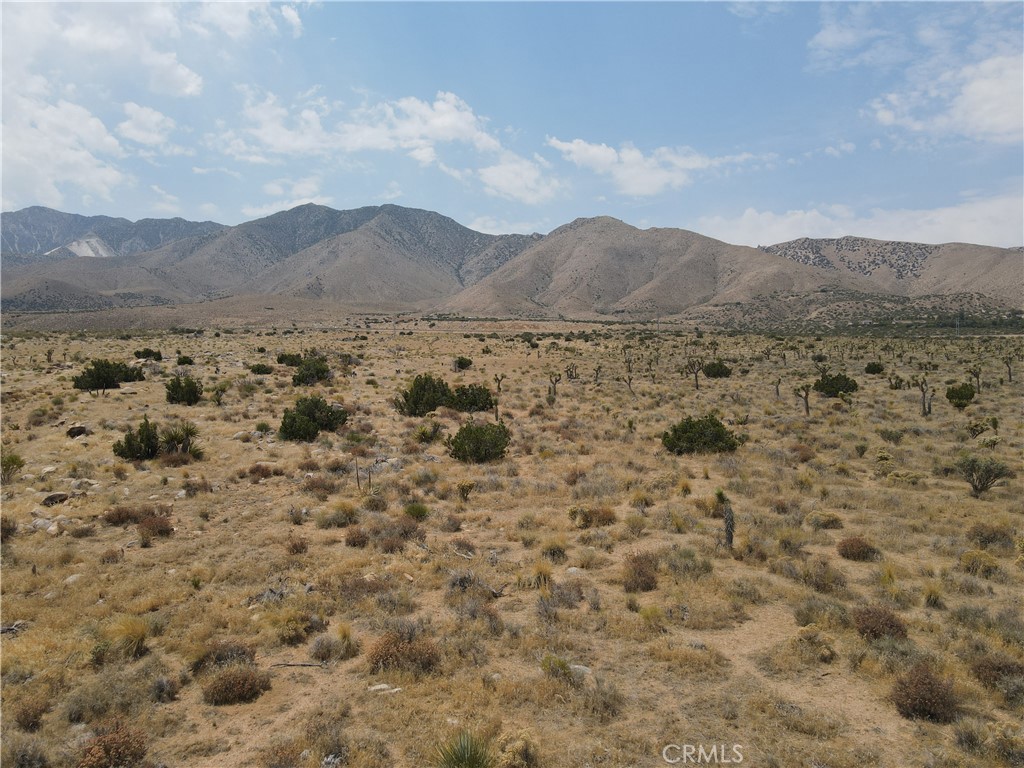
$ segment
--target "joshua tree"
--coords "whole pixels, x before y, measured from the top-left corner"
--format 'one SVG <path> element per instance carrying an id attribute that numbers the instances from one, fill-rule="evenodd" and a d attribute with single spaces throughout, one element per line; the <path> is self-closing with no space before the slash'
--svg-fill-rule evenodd
<path id="1" fill-rule="evenodd" d="M 812 389 L 811 385 L 805 383 L 794 389 L 795 394 L 802 399 L 805 411 L 805 415 L 809 416 L 809 396 Z"/>
<path id="2" fill-rule="evenodd" d="M 561 380 L 562 377 L 561 374 L 549 374 L 549 379 L 550 383 L 549 388 L 549 395 L 552 400 L 557 397 L 557 385 Z"/>
<path id="3" fill-rule="evenodd" d="M 1011 383 L 1013 382 L 1012 371 L 1012 365 L 1013 359 L 1012 355 L 1006 355 L 1001 358 L 1001 362 L 1005 365 L 1007 370 L 1008 382 Z"/>
<path id="4" fill-rule="evenodd" d="M 689 357 L 681 369 L 682 372 L 694 376 L 695 389 L 699 390 L 699 377 L 704 365 L 703 359 L 695 357 Z"/>
<path id="5" fill-rule="evenodd" d="M 981 385 L 980 381 L 981 369 L 980 365 L 975 365 L 967 369 L 967 373 L 975 380 L 975 391 L 980 394 L 981 390 Z"/>
<path id="6" fill-rule="evenodd" d="M 501 390 L 502 381 L 506 378 L 506 374 L 494 374 L 494 380 L 496 384 L 496 389 L 499 394 Z"/>
<path id="7" fill-rule="evenodd" d="M 735 528 L 735 523 L 734 512 L 728 499 L 722 490 L 718 489 L 716 492 L 716 503 L 722 511 L 724 524 L 725 546 L 731 551 L 733 548 L 733 543 Z"/>
<path id="8" fill-rule="evenodd" d="M 779 376 L 774 383 L 775 397 L 776 399 L 780 399 L 780 387 L 782 379 Z"/>
<path id="9" fill-rule="evenodd" d="M 931 414 L 932 406 L 932 400 L 935 394 L 935 388 L 929 389 L 926 376 L 913 381 L 921 392 L 921 416 L 927 416 Z"/>

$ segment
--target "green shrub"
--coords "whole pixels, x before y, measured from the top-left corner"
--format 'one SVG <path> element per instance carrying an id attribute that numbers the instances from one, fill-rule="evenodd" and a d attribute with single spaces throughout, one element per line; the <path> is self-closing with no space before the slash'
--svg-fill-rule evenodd
<path id="1" fill-rule="evenodd" d="M 422 417 L 442 406 L 448 405 L 452 399 L 451 389 L 443 379 L 436 378 L 428 374 L 421 374 L 416 376 L 408 389 L 400 392 L 393 402 L 398 411 L 404 416 Z"/>
<path id="2" fill-rule="evenodd" d="M 433 763 L 437 768 L 490 768 L 496 764 L 486 739 L 475 735 L 469 731 L 463 731 L 436 748 L 436 753 Z"/>
<path id="3" fill-rule="evenodd" d="M 702 369 L 703 374 L 708 378 L 726 378 L 731 376 L 732 369 L 721 360 L 721 359 L 705 364 Z"/>
<path id="4" fill-rule="evenodd" d="M 973 497 L 977 497 L 994 486 L 1001 480 L 1015 477 L 1015 473 L 1005 464 L 993 458 L 981 458 L 974 456 L 966 456 L 957 461 L 955 466 L 960 475 L 971 485 Z"/>
<path id="5" fill-rule="evenodd" d="M 470 358 L 463 356 L 458 356 L 455 361 L 455 366 L 456 370 L 460 371 L 468 369 L 472 366 L 473 362 Z"/>
<path id="6" fill-rule="evenodd" d="M 162 353 L 158 350 L 154 350 L 148 347 L 134 351 L 134 357 L 137 359 L 146 359 L 158 361 L 162 361 Z"/>
<path id="7" fill-rule="evenodd" d="M 148 416 L 144 416 L 143 420 L 140 424 L 137 432 L 131 428 L 126 431 L 122 440 L 115 442 L 113 446 L 113 454 L 127 461 L 142 461 L 156 458 L 160 449 L 160 441 L 157 426 L 148 420 Z"/>
<path id="8" fill-rule="evenodd" d="M 144 375 L 141 368 L 130 367 L 124 363 L 116 363 L 103 359 L 98 359 L 90 362 L 81 375 L 73 377 L 73 386 L 77 389 L 91 391 L 104 391 L 108 389 L 118 389 L 122 382 L 144 381 Z"/>
<path id="9" fill-rule="evenodd" d="M 194 423 L 187 421 L 181 421 L 164 428 L 160 432 L 160 452 L 166 456 L 169 455 L 188 456 L 193 459 L 202 459 L 203 453 L 197 442 L 199 432 L 197 427 Z"/>
<path id="10" fill-rule="evenodd" d="M 883 373 L 885 369 L 883 364 L 879 362 L 869 362 L 865 367 L 865 373 L 871 375 L 879 375 Z"/>
<path id="11" fill-rule="evenodd" d="M 347 419 L 347 412 L 340 408 L 334 408 L 320 396 L 300 397 L 296 402 L 294 409 L 286 409 L 282 419 L 279 435 L 281 439 L 308 442 L 314 440 L 321 430 L 328 431 L 336 431 Z"/>
<path id="12" fill-rule="evenodd" d="M 429 444 L 434 442 L 439 439 L 443 432 L 443 428 L 441 424 L 435 421 L 429 421 L 417 427 L 414 433 L 414 438 L 418 443 Z"/>
<path id="13" fill-rule="evenodd" d="M 735 451 L 740 444 L 740 441 L 713 413 L 699 419 L 687 417 L 663 434 L 662 441 L 666 449 L 675 454 L 726 452 Z"/>
<path id="14" fill-rule="evenodd" d="M 826 373 L 814 382 L 813 387 L 814 391 L 819 392 L 828 397 L 836 398 L 843 394 L 850 394 L 858 390 L 858 386 L 857 382 L 848 376 L 842 373 L 830 374 Z"/>
<path id="15" fill-rule="evenodd" d="M 176 365 L 181 366 L 194 365 L 194 360 L 191 356 L 183 355 L 178 355 L 176 361 Z"/>
<path id="16" fill-rule="evenodd" d="M 969 383 L 965 383 L 958 385 L 954 385 L 947 388 L 946 393 L 946 398 L 957 410 L 964 410 L 973 399 L 976 393 L 973 385 Z"/>
<path id="17" fill-rule="evenodd" d="M 279 353 L 276 359 L 278 364 L 286 365 L 292 367 L 297 367 L 301 365 L 303 357 L 300 353 Z"/>
<path id="18" fill-rule="evenodd" d="M 493 461 L 504 457 L 511 438 L 510 430 L 504 423 L 490 424 L 476 424 L 471 421 L 462 426 L 455 436 L 446 439 L 449 455 L 458 460 L 469 463 L 483 463 Z"/>
<path id="19" fill-rule="evenodd" d="M 257 363 L 249 366 L 249 370 L 254 374 L 259 375 L 267 375 L 273 372 L 273 367 L 264 363 Z"/>
<path id="20" fill-rule="evenodd" d="M 179 403 L 190 406 L 197 404 L 201 398 L 203 390 L 203 385 L 197 378 L 187 376 L 175 376 L 165 384 L 167 403 Z"/>
<path id="21" fill-rule="evenodd" d="M 325 357 L 312 353 L 308 353 L 302 359 L 296 372 L 291 379 L 294 386 L 309 386 L 321 381 L 327 381 L 330 377 L 330 371 Z"/>
<path id="22" fill-rule="evenodd" d="M 454 389 L 449 403 L 451 407 L 461 412 L 474 412 L 487 411 L 495 407 L 495 401 L 489 389 L 482 385 L 473 384 L 466 386 L 458 386 Z"/>
<path id="23" fill-rule="evenodd" d="M 423 521 L 429 516 L 430 512 L 429 508 L 424 504 L 420 502 L 411 502 L 404 507 L 404 513 L 416 521 Z"/>
<path id="24" fill-rule="evenodd" d="M 12 451 L 5 445 L 0 448 L 0 482 L 6 484 L 11 482 L 14 478 L 25 466 L 25 461 L 20 455 Z"/>

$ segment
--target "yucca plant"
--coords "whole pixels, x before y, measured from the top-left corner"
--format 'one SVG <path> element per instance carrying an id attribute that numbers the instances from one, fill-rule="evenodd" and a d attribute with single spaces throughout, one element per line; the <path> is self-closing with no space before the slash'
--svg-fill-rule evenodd
<path id="1" fill-rule="evenodd" d="M 436 768 L 489 768 L 496 765 L 488 741 L 468 731 L 462 731 L 445 743 L 438 746 L 435 761 Z"/>

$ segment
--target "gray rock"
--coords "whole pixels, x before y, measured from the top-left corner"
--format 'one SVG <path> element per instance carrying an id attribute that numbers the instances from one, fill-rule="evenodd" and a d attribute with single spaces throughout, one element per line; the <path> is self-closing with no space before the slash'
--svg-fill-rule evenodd
<path id="1" fill-rule="evenodd" d="M 68 493 L 60 492 L 48 494 L 41 502 L 44 506 L 51 507 L 67 501 L 70 497 Z"/>

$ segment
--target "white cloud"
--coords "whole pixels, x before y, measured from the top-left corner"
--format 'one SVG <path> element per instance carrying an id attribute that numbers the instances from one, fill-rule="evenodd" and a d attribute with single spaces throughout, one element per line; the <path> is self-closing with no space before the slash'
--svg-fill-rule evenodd
<path id="1" fill-rule="evenodd" d="M 748 153 L 716 157 L 704 155 L 688 147 L 678 148 L 658 147 L 647 155 L 630 143 L 624 143 L 618 151 L 604 144 L 596 144 L 577 139 L 567 142 L 549 136 L 547 144 L 562 153 L 563 157 L 577 166 L 612 178 L 618 191 L 622 194 L 640 197 L 657 195 L 668 189 L 678 189 L 691 183 L 694 172 L 710 170 L 731 165 L 740 165 L 759 160 L 774 160 L 774 156 L 758 156 Z"/>
<path id="2" fill-rule="evenodd" d="M 467 226 L 471 229 L 480 232 L 497 235 L 506 234 L 529 234 L 535 232 L 545 232 L 550 230 L 550 223 L 546 221 L 529 221 L 511 222 L 491 216 L 485 215 L 474 218 Z"/>
<path id="3" fill-rule="evenodd" d="M 166 143 L 175 126 L 175 121 L 158 111 L 148 107 L 141 106 L 133 102 L 126 102 L 123 107 L 128 119 L 117 126 L 117 131 L 122 137 L 141 144 L 152 146 L 158 146 Z"/>
<path id="4" fill-rule="evenodd" d="M 285 210 L 308 203 L 327 205 L 332 201 L 332 197 L 321 194 L 322 178 L 317 175 L 296 179 L 282 178 L 265 183 L 262 187 L 263 193 L 280 199 L 263 204 L 250 204 L 243 207 L 240 211 L 245 215 L 251 217 L 262 217 L 278 211 Z"/>
<path id="5" fill-rule="evenodd" d="M 484 184 L 486 193 L 528 204 L 536 204 L 548 201 L 554 197 L 560 188 L 560 184 L 557 180 L 546 178 L 539 162 L 521 157 L 511 152 L 504 152 L 497 164 L 482 168 L 477 172 Z"/>
<path id="6" fill-rule="evenodd" d="M 64 204 L 66 193 L 75 188 L 85 197 L 110 200 L 114 189 L 130 181 L 130 177 L 117 167 L 115 160 L 124 156 L 123 148 L 102 122 L 82 106 L 63 100 L 50 104 L 38 98 L 8 97 L 5 101 L 3 133 L 3 207 L 8 210 L 31 204 L 59 207 Z"/>
<path id="7" fill-rule="evenodd" d="M 238 172 L 222 166 L 214 167 L 207 167 L 193 166 L 191 170 L 195 175 L 205 175 L 213 173 L 222 173 L 236 179 L 242 179 L 242 174 Z"/>
<path id="8" fill-rule="evenodd" d="M 198 3 L 194 19 L 189 23 L 192 29 L 204 35 L 208 34 L 211 27 L 234 40 L 239 40 L 249 36 L 258 30 L 277 31 L 277 27 L 271 15 L 269 2 L 240 2 L 215 1 Z M 290 7 L 290 11 L 298 19 L 298 14 L 294 7 Z"/>
<path id="9" fill-rule="evenodd" d="M 699 218 L 693 228 L 701 233 L 731 243 L 749 245 L 767 245 L 804 237 L 835 238 L 850 235 L 880 239 L 930 243 L 963 242 L 1008 247 L 1020 246 L 1024 237 L 1024 198 L 1018 194 L 997 197 L 967 200 L 958 204 L 932 209 L 874 209 L 865 214 L 859 214 L 845 205 L 827 205 L 779 213 L 749 208 L 737 217 L 709 216 Z"/>
<path id="10" fill-rule="evenodd" d="M 820 29 L 808 43 L 809 60 L 813 69 L 828 70 L 861 66 L 891 67 L 908 61 L 912 55 L 903 35 L 873 18 L 874 9 L 868 4 L 853 3 L 849 4 L 824 4 L 821 8 L 822 23 Z"/>
<path id="11" fill-rule="evenodd" d="M 403 196 L 403 192 L 400 185 L 397 182 L 393 181 L 387 185 L 386 191 L 378 195 L 378 199 L 388 201 L 397 199 Z"/>
<path id="12" fill-rule="evenodd" d="M 220 215 L 220 208 L 214 203 L 208 202 L 200 205 L 199 210 L 202 215 L 212 218 Z"/>
<path id="13" fill-rule="evenodd" d="M 280 7 L 280 12 L 287 24 L 291 27 L 293 39 L 301 37 L 303 30 L 303 26 L 302 21 L 295 7 L 290 5 L 284 5 Z"/>
<path id="14" fill-rule="evenodd" d="M 151 185 L 150 188 L 160 198 L 152 206 L 153 210 L 164 215 L 176 215 L 180 213 L 180 202 L 178 197 L 167 192 L 157 185 Z"/>

